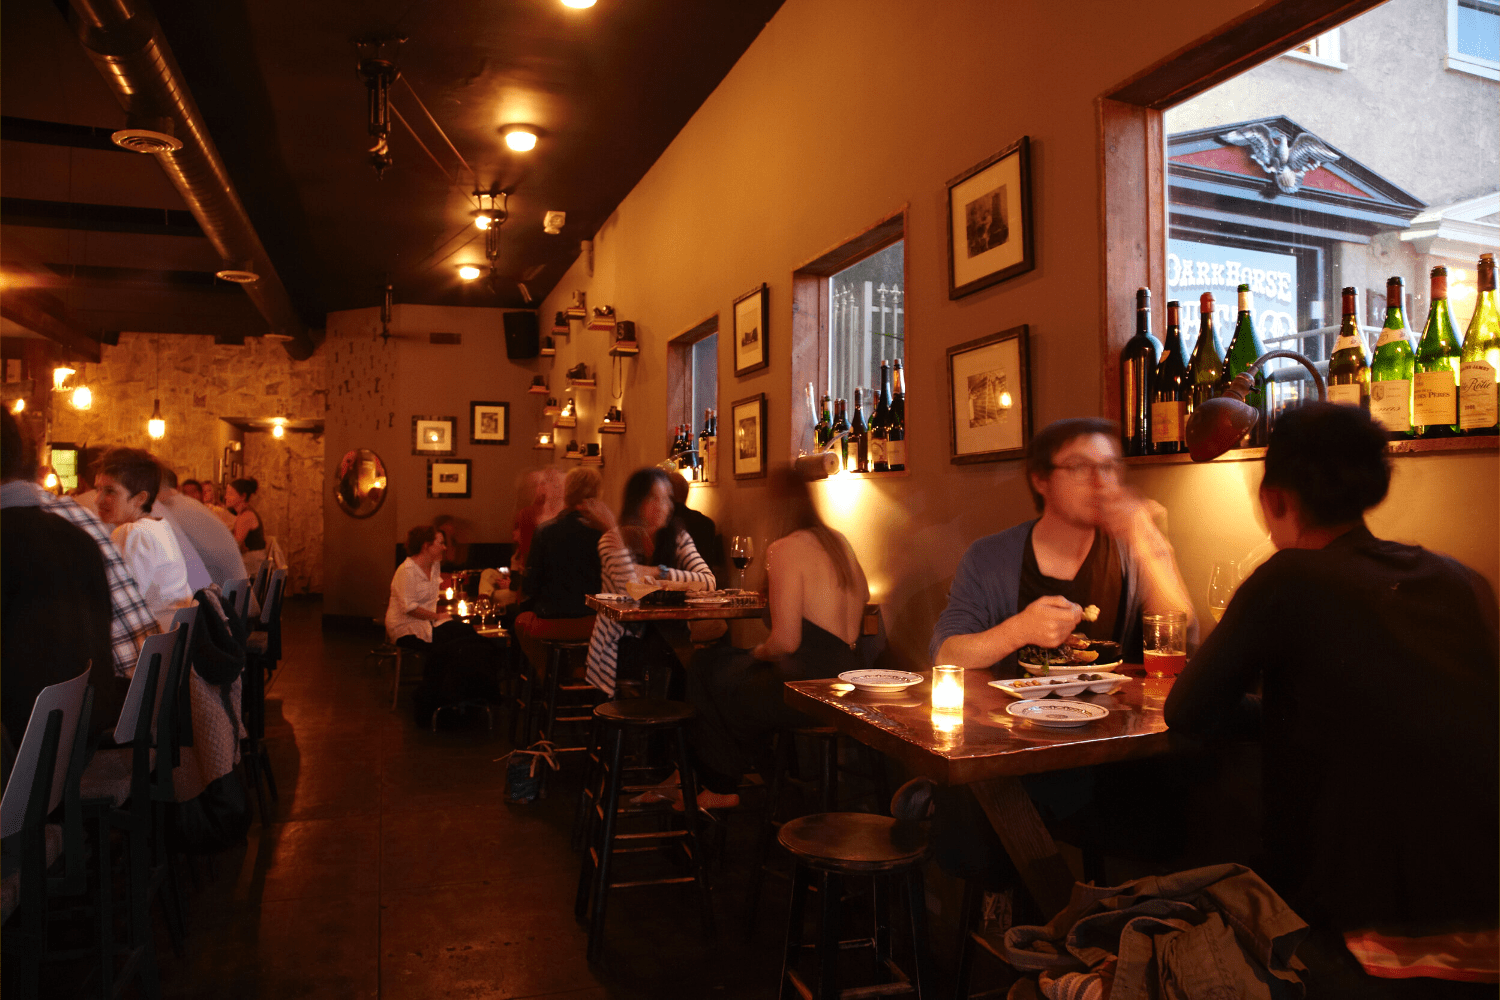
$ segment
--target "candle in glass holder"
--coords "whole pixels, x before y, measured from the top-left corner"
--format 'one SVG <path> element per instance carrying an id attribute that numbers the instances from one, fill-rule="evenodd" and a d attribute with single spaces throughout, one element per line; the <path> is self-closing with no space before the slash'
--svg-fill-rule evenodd
<path id="1" fill-rule="evenodd" d="M 451 587 L 447 587 L 445 593 L 445 600 L 451 601 L 454 596 L 454 589 Z"/>
<path id="2" fill-rule="evenodd" d="M 932 685 L 932 708 L 936 711 L 961 713 L 964 705 L 964 669 L 955 665 L 938 665 L 933 668 Z"/>
<path id="3" fill-rule="evenodd" d="M 468 606 L 466 600 L 460 599 L 457 604 L 457 611 L 458 617 L 462 618 L 468 616 Z"/>

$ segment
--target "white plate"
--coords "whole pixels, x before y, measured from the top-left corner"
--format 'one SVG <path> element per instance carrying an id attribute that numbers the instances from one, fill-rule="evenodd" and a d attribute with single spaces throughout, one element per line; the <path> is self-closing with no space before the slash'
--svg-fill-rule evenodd
<path id="1" fill-rule="evenodd" d="M 1097 662 L 1085 664 L 1072 664 L 1068 665 L 1054 664 L 1050 665 L 1050 674 L 1055 675 L 1083 672 L 1106 672 L 1121 665 L 1121 660 L 1117 659 L 1109 662 Z M 1042 665 L 1018 661 L 1027 672 L 1035 676 L 1042 676 L 1049 668 Z"/>
<path id="2" fill-rule="evenodd" d="M 1060 728 L 1076 727 L 1106 717 L 1110 711 L 1102 706 L 1081 702 L 1044 699 L 1013 702 L 1005 707 L 1008 714 L 1044 726 Z"/>
<path id="3" fill-rule="evenodd" d="M 1017 699 L 1037 699 L 1050 696 L 1073 697 L 1087 691 L 1091 693 L 1111 693 L 1130 678 L 1125 675 L 1098 671 L 1102 676 L 1100 680 L 1090 682 L 1074 680 L 1071 674 L 1042 678 L 991 680 L 988 684 Z M 1028 683 L 1028 681 L 1042 681 L 1046 683 Z"/>
<path id="4" fill-rule="evenodd" d="M 891 692 L 900 691 L 922 682 L 926 679 L 919 674 L 902 671 L 868 669 L 843 672 L 838 675 L 838 679 L 853 685 L 860 690 L 874 692 Z"/>
<path id="5" fill-rule="evenodd" d="M 601 593 L 594 595 L 596 599 L 603 600 L 629 600 L 628 595 L 616 593 Z"/>

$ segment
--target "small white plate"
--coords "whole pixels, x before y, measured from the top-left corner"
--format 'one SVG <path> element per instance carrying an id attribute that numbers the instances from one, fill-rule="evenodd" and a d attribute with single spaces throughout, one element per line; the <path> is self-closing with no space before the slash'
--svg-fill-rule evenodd
<path id="1" fill-rule="evenodd" d="M 993 680 L 988 684 L 1017 699 L 1037 699 L 1050 696 L 1073 697 L 1087 691 L 1091 693 L 1111 693 L 1130 678 L 1125 675 L 1107 672 L 1089 671 L 1100 675 L 1100 679 L 1093 681 L 1077 681 L 1072 673 L 1051 677 Z"/>
<path id="2" fill-rule="evenodd" d="M 922 682 L 926 679 L 919 674 L 902 671 L 867 669 L 844 672 L 838 675 L 838 679 L 853 685 L 859 690 L 873 692 L 897 692 Z"/>
<path id="3" fill-rule="evenodd" d="M 1046 727 L 1067 728 L 1076 727 L 1106 717 L 1110 711 L 1102 706 L 1081 702 L 1044 699 L 1013 702 L 1006 706 L 1006 713 Z"/>
<path id="4" fill-rule="evenodd" d="M 1046 673 L 1053 675 L 1062 675 L 1081 672 L 1106 672 L 1121 665 L 1121 660 L 1117 659 L 1109 662 L 1098 662 L 1083 664 L 1051 664 L 1050 668 L 1043 665 L 1018 661 L 1027 672 L 1035 676 L 1042 676 Z"/>

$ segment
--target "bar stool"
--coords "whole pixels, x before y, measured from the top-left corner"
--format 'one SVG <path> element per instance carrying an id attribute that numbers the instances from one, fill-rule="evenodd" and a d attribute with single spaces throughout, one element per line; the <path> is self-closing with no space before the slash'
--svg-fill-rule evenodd
<path id="1" fill-rule="evenodd" d="M 782 1000 L 793 997 L 839 998 L 838 957 L 847 947 L 872 948 L 877 961 L 894 979 L 894 983 L 850 992 L 865 995 L 911 992 L 920 998 L 927 987 L 930 965 L 927 953 L 926 905 L 921 866 L 929 848 L 926 824 L 863 813 L 819 813 L 784 823 L 777 838 L 796 860 L 780 991 Z M 874 934 L 869 938 L 846 942 L 840 940 L 842 881 L 849 875 L 870 875 L 874 884 Z M 905 885 L 913 942 L 913 976 L 909 978 L 890 958 L 888 896 L 891 881 Z M 821 909 L 817 939 L 811 946 L 802 941 L 804 912 L 809 886 L 816 881 Z M 795 968 L 799 952 L 810 947 L 816 952 L 818 971 L 815 989 L 809 986 Z"/>
<path id="2" fill-rule="evenodd" d="M 599 760 L 585 786 L 597 789 L 587 820 L 586 848 L 581 865 L 574 915 L 588 926 L 588 960 L 596 960 L 602 952 L 606 903 L 610 889 L 663 884 L 696 883 L 704 924 L 711 937 L 715 931 L 700 842 L 696 786 L 687 751 L 686 727 L 697 711 L 687 703 L 650 699 L 605 702 L 594 709 L 593 716 L 599 731 Z M 627 733 L 646 734 L 654 732 L 671 733 L 684 805 L 682 828 L 622 833 L 618 829 L 619 817 L 637 815 L 674 816 L 669 806 L 620 804 L 621 796 L 647 786 L 626 786 L 625 772 L 645 769 L 625 767 L 624 746 Z M 616 854 L 649 854 L 674 841 L 682 846 L 691 875 L 612 882 L 612 867 Z M 631 846 L 616 846 L 618 840 Z"/>

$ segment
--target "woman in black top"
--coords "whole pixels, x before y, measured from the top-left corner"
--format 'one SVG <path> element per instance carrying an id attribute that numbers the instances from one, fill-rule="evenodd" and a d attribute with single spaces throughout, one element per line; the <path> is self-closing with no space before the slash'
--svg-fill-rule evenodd
<path id="1" fill-rule="evenodd" d="M 235 514 L 233 533 L 245 559 L 246 572 L 254 577 L 265 557 L 266 542 L 261 518 L 251 505 L 251 500 L 258 491 L 258 482 L 252 478 L 240 478 L 232 481 L 225 489 L 226 507 Z"/>

